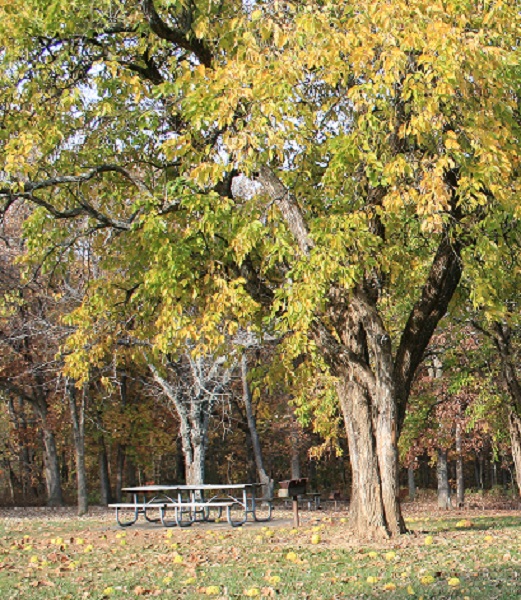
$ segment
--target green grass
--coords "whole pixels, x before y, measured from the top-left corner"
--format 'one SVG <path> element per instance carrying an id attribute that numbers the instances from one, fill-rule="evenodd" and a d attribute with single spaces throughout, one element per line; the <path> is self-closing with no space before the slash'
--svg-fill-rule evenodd
<path id="1" fill-rule="evenodd" d="M 327 517 L 297 530 L 278 526 L 235 529 L 220 525 L 213 529 L 197 526 L 181 530 L 156 527 L 120 529 L 107 520 L 98 519 L 49 521 L 42 519 L 5 520 L 0 523 L 0 598 L 58 599 L 159 597 L 191 599 L 213 596 L 217 598 L 276 597 L 285 599 L 420 598 L 499 599 L 510 600 L 521 597 L 521 523 L 516 513 L 509 516 L 500 515 L 465 519 L 429 517 L 408 520 L 412 533 L 387 543 L 357 545 L 345 523 Z M 312 536 L 321 536 L 317 543 L 312 543 Z"/>

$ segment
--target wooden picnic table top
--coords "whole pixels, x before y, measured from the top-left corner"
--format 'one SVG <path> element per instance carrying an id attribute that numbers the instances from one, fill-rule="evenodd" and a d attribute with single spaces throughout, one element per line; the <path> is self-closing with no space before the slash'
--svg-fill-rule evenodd
<path id="1" fill-rule="evenodd" d="M 259 483 L 246 483 L 244 484 L 195 484 L 191 485 L 183 484 L 154 484 L 142 486 L 135 486 L 123 488 L 121 490 L 125 492 L 142 493 L 162 491 L 173 491 L 177 490 L 181 491 L 216 490 L 238 490 L 251 488 L 263 485 Z"/>

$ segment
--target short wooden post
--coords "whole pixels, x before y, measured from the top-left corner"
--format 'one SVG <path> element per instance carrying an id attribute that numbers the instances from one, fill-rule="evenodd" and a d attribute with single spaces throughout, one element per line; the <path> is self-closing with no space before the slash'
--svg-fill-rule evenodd
<path id="1" fill-rule="evenodd" d="M 300 523 L 299 520 L 299 511 L 298 500 L 298 496 L 293 496 L 293 527 L 298 528 Z"/>

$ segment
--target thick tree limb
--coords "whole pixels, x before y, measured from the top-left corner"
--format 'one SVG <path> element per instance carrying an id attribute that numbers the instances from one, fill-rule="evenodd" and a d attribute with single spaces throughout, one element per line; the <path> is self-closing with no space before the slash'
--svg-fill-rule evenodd
<path id="1" fill-rule="evenodd" d="M 398 422 L 400 430 L 404 420 L 406 404 L 415 373 L 423 358 L 424 352 L 440 320 L 445 314 L 460 280 L 462 272 L 461 254 L 462 246 L 460 241 L 452 242 L 446 235 L 440 243 L 420 298 L 414 305 L 402 335 L 395 359 L 394 374 L 398 407 Z"/>
<path id="2" fill-rule="evenodd" d="M 212 55 L 209 49 L 203 41 L 197 39 L 194 35 L 190 35 L 190 29 L 183 27 L 173 28 L 166 24 L 156 10 L 153 0 L 142 0 L 142 11 L 152 31 L 159 37 L 193 53 L 198 58 L 201 63 L 207 67 L 211 67 L 212 63 Z"/>
<path id="3" fill-rule="evenodd" d="M 160 387 L 169 400 L 173 403 L 177 412 L 183 423 L 188 419 L 188 412 L 180 397 L 179 389 L 173 386 L 163 377 L 161 375 L 156 367 L 152 363 L 148 362 L 148 366 L 154 380 Z"/>
<path id="4" fill-rule="evenodd" d="M 264 190 L 276 205 L 279 209 L 289 229 L 296 239 L 302 253 L 307 257 L 314 244 L 309 234 L 307 227 L 300 209 L 294 197 L 291 193 L 281 182 L 269 167 L 265 166 L 261 166 L 257 180 L 262 186 Z"/>

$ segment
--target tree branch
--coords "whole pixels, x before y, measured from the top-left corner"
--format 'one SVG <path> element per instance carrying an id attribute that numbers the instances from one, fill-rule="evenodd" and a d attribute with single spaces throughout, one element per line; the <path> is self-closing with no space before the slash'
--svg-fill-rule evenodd
<path id="1" fill-rule="evenodd" d="M 452 243 L 447 235 L 441 242 L 433 262 L 420 298 L 413 307 L 402 335 L 395 359 L 394 371 L 398 408 L 398 425 L 400 430 L 404 420 L 406 404 L 414 376 L 417 368 L 422 361 L 424 352 L 438 323 L 445 314 L 449 304 L 459 283 L 462 272 L 461 255 L 462 245 L 459 241 Z"/>
<path id="2" fill-rule="evenodd" d="M 296 239 L 301 251 L 305 256 L 309 256 L 310 251 L 314 245 L 309 233 L 301 211 L 294 197 L 291 193 L 281 182 L 269 167 L 265 166 L 261 166 L 257 180 L 262 186 L 264 190 L 276 205 L 279 209 L 289 229 Z"/>
<path id="3" fill-rule="evenodd" d="M 0 188 L 0 198 L 5 198 L 6 203 L 0 210 L 0 214 L 5 214 L 16 198 L 25 198 L 44 208 L 57 219 L 63 219 L 74 218 L 86 214 L 92 217 L 105 226 L 121 230 L 129 230 L 132 222 L 135 218 L 135 213 L 127 220 L 114 219 L 100 212 L 80 194 L 81 198 L 77 199 L 79 206 L 66 210 L 61 210 L 57 208 L 50 202 L 33 194 L 37 191 L 63 185 L 85 183 L 102 174 L 111 172 L 120 174 L 134 184 L 141 191 L 151 194 L 145 184 L 134 177 L 125 169 L 117 165 L 100 165 L 85 173 L 73 176 L 59 176 L 36 182 L 28 181 L 21 183 L 18 190 L 7 187 Z"/>
<path id="4" fill-rule="evenodd" d="M 142 0 L 142 11 L 152 31 L 159 37 L 193 53 L 198 58 L 201 63 L 207 67 L 211 67 L 213 58 L 209 49 L 203 41 L 197 39 L 194 35 L 190 35 L 191 31 L 189 28 L 173 28 L 166 24 L 156 10 L 153 0 Z"/>

